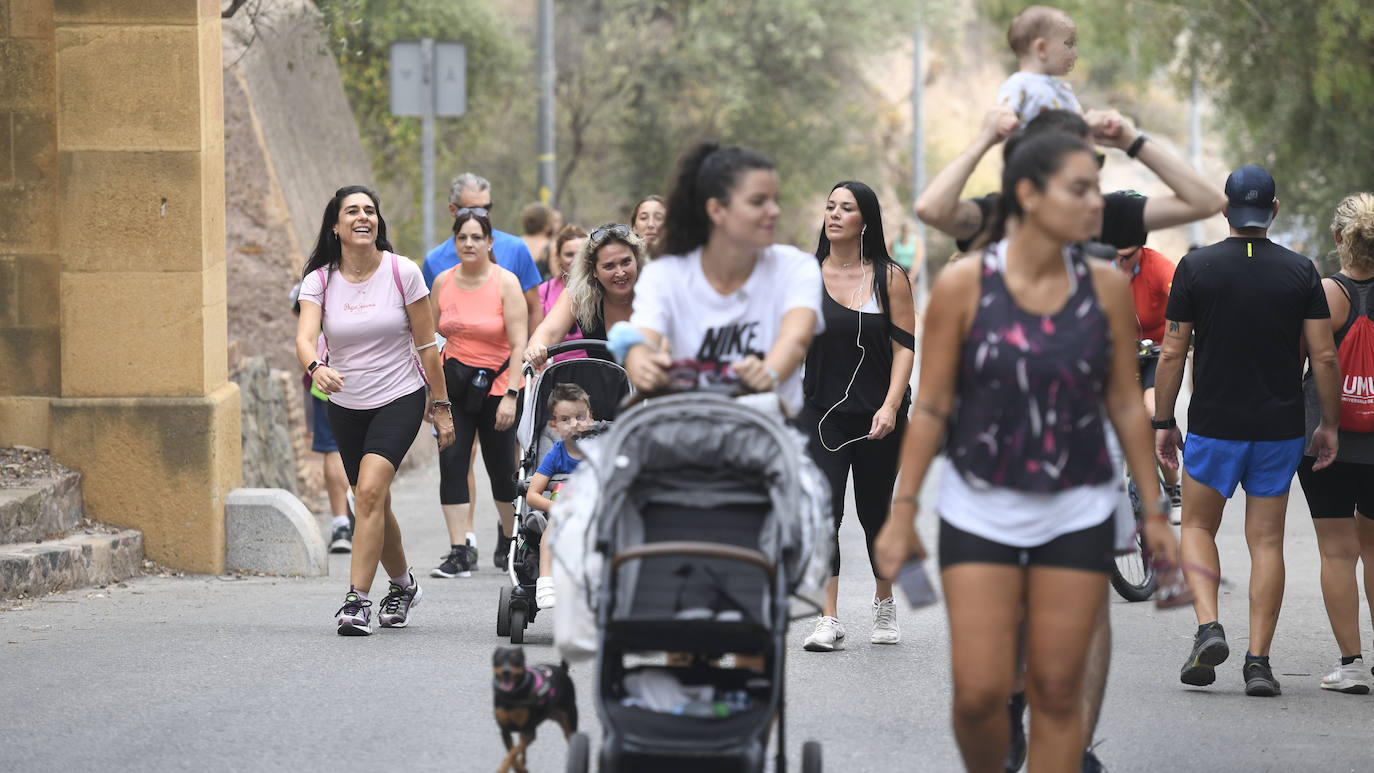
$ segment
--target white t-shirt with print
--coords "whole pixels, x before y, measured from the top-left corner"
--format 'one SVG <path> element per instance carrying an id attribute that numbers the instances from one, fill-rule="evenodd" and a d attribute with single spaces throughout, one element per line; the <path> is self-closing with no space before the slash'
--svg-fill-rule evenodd
<path id="1" fill-rule="evenodd" d="M 1017 72 L 1008 78 L 999 89 L 998 104 L 1009 107 L 1016 113 L 1023 126 L 1046 109 L 1058 109 L 1081 113 L 1082 108 L 1068 83 L 1056 77 L 1037 73 Z"/>
<path id="2" fill-rule="evenodd" d="M 360 283 L 349 282 L 335 269 L 327 273 L 327 294 L 318 272 L 312 271 L 303 279 L 299 299 L 320 305 L 323 296 L 323 327 L 329 355 L 329 366 L 339 372 L 344 381 L 343 389 L 331 395 L 330 400 L 340 407 L 357 410 L 381 407 L 424 386 L 413 355 L 413 339 L 405 306 L 426 297 L 428 293 L 421 270 L 411 260 L 385 252 L 378 268 L 369 279 Z M 392 266 L 395 259 L 404 298 L 398 289 Z"/>
<path id="3" fill-rule="evenodd" d="M 817 258 L 789 245 L 773 245 L 761 251 L 751 275 L 738 290 L 723 296 L 711 286 L 702 270 L 700 248 L 685 255 L 664 255 L 644 267 L 636 284 L 631 325 L 664 335 L 673 358 L 691 358 L 700 362 L 726 364 L 752 354 L 763 358 L 776 342 L 784 313 L 796 308 L 811 309 L 815 314 L 814 334 L 825 330 L 821 309 L 822 278 Z M 802 384 L 800 366 L 779 385 L 778 395 L 788 415 L 795 415 L 802 405 Z"/>

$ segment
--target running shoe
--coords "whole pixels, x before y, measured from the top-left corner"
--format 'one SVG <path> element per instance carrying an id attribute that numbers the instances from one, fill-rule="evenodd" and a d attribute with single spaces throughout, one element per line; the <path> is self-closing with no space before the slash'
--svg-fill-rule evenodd
<path id="1" fill-rule="evenodd" d="M 1025 764 L 1028 752 L 1027 740 L 1024 717 L 1027 706 L 1025 692 L 1013 694 L 1009 700 L 1008 709 L 1011 730 L 1008 754 L 1004 764 L 1005 773 L 1017 773 Z"/>
<path id="2" fill-rule="evenodd" d="M 546 610 L 554 608 L 556 601 L 556 595 L 553 577 L 538 577 L 536 581 L 536 603 L 539 610 Z"/>
<path id="3" fill-rule="evenodd" d="M 446 578 L 471 577 L 471 567 L 468 561 L 468 551 L 465 545 L 451 546 L 450 551 L 442 557 L 440 565 L 431 571 L 431 577 Z"/>
<path id="4" fill-rule="evenodd" d="M 479 568 L 478 563 L 478 548 L 470 542 L 465 545 L 468 555 L 468 561 L 471 571 L 475 571 Z"/>
<path id="5" fill-rule="evenodd" d="M 1270 666 L 1266 660 L 1251 660 L 1247 659 L 1243 666 L 1242 672 L 1246 683 L 1245 691 L 1248 696 L 1263 697 L 1272 697 L 1281 694 L 1279 682 L 1274 676 Z"/>
<path id="6" fill-rule="evenodd" d="M 351 540 L 352 536 L 352 529 L 347 526 L 340 526 L 333 529 L 329 547 L 330 553 L 351 553 L 352 544 Z"/>
<path id="7" fill-rule="evenodd" d="M 378 616 L 378 622 L 381 627 L 401 628 L 407 627 L 409 621 L 408 617 L 409 609 L 418 604 L 422 597 L 422 591 L 412 573 L 410 579 L 411 583 L 408 588 L 402 588 L 394 582 L 389 583 L 389 589 L 381 604 L 381 610 Z"/>
<path id="8" fill-rule="evenodd" d="M 875 599 L 873 603 L 873 626 L 871 636 L 871 643 L 878 644 L 896 644 L 900 642 L 901 635 L 896 616 L 896 606 L 893 597 L 881 600 Z"/>
<path id="9" fill-rule="evenodd" d="M 337 619 L 337 634 L 345 636 L 365 636 L 371 633 L 369 608 L 372 602 L 359 596 L 351 587 L 343 605 L 336 613 Z"/>
<path id="10" fill-rule="evenodd" d="M 1224 630 L 1220 622 L 1213 622 L 1200 629 L 1195 636 L 1195 641 L 1189 657 L 1181 671 L 1180 678 L 1182 683 L 1194 686 L 1204 686 L 1212 684 L 1215 680 L 1215 667 L 1225 661 L 1229 655 L 1229 648 L 1226 642 Z"/>
<path id="11" fill-rule="evenodd" d="M 843 641 L 845 634 L 843 626 L 837 618 L 826 616 L 820 616 L 813 631 L 806 639 L 804 643 L 804 649 L 815 652 L 828 652 L 843 648 Z"/>
<path id="12" fill-rule="evenodd" d="M 1091 747 L 1084 751 L 1081 768 L 1082 773 L 1106 773 L 1106 768 L 1095 754 Z"/>
<path id="13" fill-rule="evenodd" d="M 1338 664 L 1334 671 L 1322 678 L 1321 683 L 1322 689 L 1351 694 L 1368 694 L 1371 688 L 1370 679 L 1366 677 L 1362 663 L 1358 661 L 1349 664 Z"/>

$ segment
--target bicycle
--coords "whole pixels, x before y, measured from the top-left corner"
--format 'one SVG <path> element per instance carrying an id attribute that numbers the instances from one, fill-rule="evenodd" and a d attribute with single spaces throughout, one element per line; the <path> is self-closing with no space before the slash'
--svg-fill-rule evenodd
<path id="1" fill-rule="evenodd" d="M 1135 550 L 1116 556 L 1111 573 L 1111 584 L 1120 596 L 1131 603 L 1149 600 L 1155 593 L 1158 587 L 1158 577 L 1155 566 L 1146 557 L 1148 553 L 1143 532 L 1143 504 L 1138 488 L 1128 468 L 1126 474 L 1127 492 L 1136 526 L 1134 534 Z M 1138 358 L 1142 363 L 1159 357 L 1160 347 L 1149 339 L 1139 341 Z M 1165 483 L 1156 468 L 1156 474 L 1160 487 Z"/>

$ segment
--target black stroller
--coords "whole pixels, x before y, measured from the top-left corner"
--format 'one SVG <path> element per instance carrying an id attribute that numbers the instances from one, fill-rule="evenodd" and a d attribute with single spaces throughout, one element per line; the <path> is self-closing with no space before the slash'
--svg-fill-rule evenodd
<path id="1" fill-rule="evenodd" d="M 583 339 L 558 344 L 548 349 L 549 358 L 570 351 L 585 350 L 590 354 L 604 354 L 606 359 L 584 357 L 550 363 L 538 375 L 528 363 L 523 366 L 526 384 L 525 401 L 517 434 L 523 453 L 518 469 L 516 512 L 517 533 L 510 543 L 506 567 L 512 584 L 501 588 L 497 616 L 497 634 L 523 644 L 524 630 L 536 618 L 535 585 L 539 574 L 540 540 L 547 522 L 546 514 L 531 510 L 525 498 L 530 480 L 545 455 L 559 439 L 547 426 L 549 415 L 547 402 L 554 385 L 561 383 L 573 383 L 585 389 L 591 399 L 593 415 L 598 419 L 613 419 L 620 404 L 631 389 L 626 371 L 610 359 L 604 341 Z"/>
<path id="2" fill-rule="evenodd" d="M 605 729 L 599 771 L 700 771 L 754 773 L 763 771 L 770 738 L 776 728 L 776 772 L 785 773 L 784 672 L 785 639 L 793 592 L 819 589 L 829 573 L 829 520 L 819 503 L 829 502 L 825 482 L 805 454 L 802 439 L 779 420 L 725 397 L 697 392 L 654 399 L 627 412 L 595 445 L 571 481 L 574 487 L 558 537 L 556 569 L 561 596 L 555 618 L 559 650 L 569 657 L 596 651 L 599 677 L 596 705 Z M 571 738 L 567 771 L 581 773 L 590 766 L 590 739 L 580 734 Z M 821 746 L 813 740 L 802 747 L 802 771 L 821 771 Z M 721 668 L 733 656 L 735 668 Z"/>

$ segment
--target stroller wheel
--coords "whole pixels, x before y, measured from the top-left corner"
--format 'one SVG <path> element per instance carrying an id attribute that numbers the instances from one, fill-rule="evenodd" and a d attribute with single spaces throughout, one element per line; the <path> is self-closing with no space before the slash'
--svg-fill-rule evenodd
<path id="1" fill-rule="evenodd" d="M 568 744 L 568 755 L 566 767 L 566 773 L 588 773 L 590 762 L 590 738 L 584 733 L 574 733 L 570 738 Z"/>
<path id="2" fill-rule="evenodd" d="M 511 632 L 511 597 L 512 589 L 510 585 L 506 585 L 501 588 L 499 598 L 499 604 L 497 614 L 497 635 L 502 637 L 509 636 Z"/>
<path id="3" fill-rule="evenodd" d="M 802 752 L 802 760 L 801 769 L 802 773 L 821 773 L 822 769 L 822 748 L 820 743 L 816 741 L 808 741 L 803 745 Z"/>
<path id="4" fill-rule="evenodd" d="M 526 611 L 523 607 L 509 611 L 509 633 L 512 644 L 519 644 L 523 643 L 524 637 L 524 630 L 526 626 Z"/>

